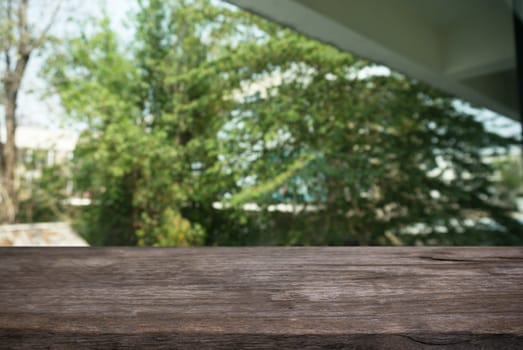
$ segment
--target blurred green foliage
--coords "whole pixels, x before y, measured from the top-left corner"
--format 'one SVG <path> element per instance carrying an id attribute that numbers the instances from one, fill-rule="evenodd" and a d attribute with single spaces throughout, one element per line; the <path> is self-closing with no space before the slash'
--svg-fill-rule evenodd
<path id="1" fill-rule="evenodd" d="M 68 220 L 74 216 L 75 212 L 74 208 L 68 205 L 67 201 L 71 195 L 68 190 L 68 183 L 71 179 L 71 175 L 67 164 L 53 165 L 49 167 L 46 163 L 47 158 L 39 156 L 36 151 L 30 162 L 22 163 L 24 177 L 20 178 L 20 184 L 18 193 L 19 201 L 19 210 L 17 216 L 17 222 L 27 223 L 36 222 L 51 222 L 64 220 Z M 37 177 L 30 175 L 38 173 Z"/>
<path id="2" fill-rule="evenodd" d="M 141 0 L 133 21 L 134 41 L 124 46 L 111 28 L 108 18 L 87 24 L 81 35 L 64 43 L 47 63 L 46 75 L 55 87 L 69 116 L 87 125 L 75 152 L 74 168 L 76 188 L 90 193 L 93 201 L 76 223 L 79 230 L 93 245 L 236 245 L 259 244 L 293 245 L 482 244 L 523 244 L 522 228 L 504 209 L 493 202 L 492 167 L 483 161 L 481 153 L 487 149 L 506 149 L 517 141 L 485 131 L 483 125 L 455 107 L 453 98 L 399 74 L 376 75 L 368 62 L 238 10 L 208 1 Z M 288 212 L 272 210 L 280 203 L 295 209 Z M 243 205 L 256 202 L 260 211 L 246 211 Z"/>
<path id="3" fill-rule="evenodd" d="M 516 209 L 518 199 L 523 199 L 523 167 L 521 155 L 515 154 L 494 159 L 492 162 L 495 173 L 496 180 L 495 187 L 495 191 L 500 204 L 512 209 Z"/>

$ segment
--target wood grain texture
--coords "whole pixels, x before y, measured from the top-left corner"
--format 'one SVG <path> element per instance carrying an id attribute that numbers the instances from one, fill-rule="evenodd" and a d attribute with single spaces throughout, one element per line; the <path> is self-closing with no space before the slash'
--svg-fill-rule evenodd
<path id="1" fill-rule="evenodd" d="M 0 248 L 0 349 L 357 349 L 523 349 L 523 248 L 345 248 L 338 248 L 75 248 Z"/>

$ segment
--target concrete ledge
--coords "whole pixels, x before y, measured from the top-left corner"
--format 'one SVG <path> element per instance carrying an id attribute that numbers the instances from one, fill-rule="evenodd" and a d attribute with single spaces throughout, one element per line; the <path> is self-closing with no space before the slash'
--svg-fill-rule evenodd
<path id="1" fill-rule="evenodd" d="M 88 246 L 87 242 L 76 233 L 72 229 L 69 224 L 62 222 L 56 222 L 52 223 L 21 224 L 9 225 L 0 225 L 0 246 Z"/>

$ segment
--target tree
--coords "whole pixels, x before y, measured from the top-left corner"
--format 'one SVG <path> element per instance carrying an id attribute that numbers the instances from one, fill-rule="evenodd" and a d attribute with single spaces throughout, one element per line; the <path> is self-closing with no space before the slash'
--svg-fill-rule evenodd
<path id="1" fill-rule="evenodd" d="M 37 32 L 33 26 L 29 24 L 28 17 L 29 0 L 0 0 L 0 50 L 3 56 L 2 64 L 0 64 L 0 72 L 2 81 L 5 110 L 5 123 L 6 139 L 0 153 L 0 165 L 1 169 L 0 188 L 3 189 L 4 194 L 2 203 L 6 206 L 5 210 L 8 214 L 6 219 L 9 223 L 15 221 L 17 209 L 17 195 L 15 179 L 16 163 L 16 151 L 15 136 L 17 124 L 17 100 L 23 78 L 30 59 L 34 52 L 40 49 L 48 39 L 48 33 L 55 20 L 60 7 L 60 1 L 55 2 L 54 12 L 51 16 L 47 25 Z"/>
<path id="2" fill-rule="evenodd" d="M 206 1 L 139 1 L 132 44 L 123 47 L 105 18 L 68 43 L 48 64 L 48 75 L 60 95 L 68 114 L 87 125 L 74 156 L 78 188 L 90 192 L 94 201 L 79 226 L 92 244 L 186 245 L 191 244 L 391 244 L 514 244 L 522 241 L 521 228 L 505 211 L 489 202 L 492 169 L 482 161 L 481 152 L 492 147 L 503 148 L 517 141 L 486 132 L 480 123 L 454 107 L 454 99 L 400 75 L 374 76 L 370 63 L 240 11 Z M 298 209 L 289 214 L 270 211 L 270 206 L 284 202 Z M 246 213 L 241 205 L 252 202 L 259 204 L 263 210 L 255 214 Z M 493 229 L 473 220 L 481 215 L 496 222 Z M 222 202 L 227 210 L 214 210 L 213 202 Z M 421 225 L 416 235 L 408 233 Z"/>
<path id="3" fill-rule="evenodd" d="M 67 48 L 53 59 L 48 66 L 48 74 L 57 90 L 69 115 L 88 125 L 75 152 L 77 180 L 77 187 L 91 193 L 94 203 L 85 214 L 80 230 L 95 244 L 185 245 L 203 243 L 203 230 L 200 225 L 188 221 L 180 211 L 192 202 L 204 203 L 210 208 L 213 194 L 220 186 L 220 181 L 229 181 L 223 176 L 214 176 L 212 171 L 219 155 L 213 152 L 215 135 L 226 119 L 230 103 L 221 97 L 233 80 L 219 73 L 229 65 L 222 52 L 228 43 L 220 38 L 236 30 L 230 23 L 227 9 L 210 6 L 208 1 L 179 2 L 152 0 L 139 2 L 140 9 L 136 17 L 136 38 L 127 48 L 121 46 L 107 19 L 94 24 L 92 31 L 68 42 Z M 209 184 L 213 184 L 200 191 L 204 183 Z"/>
<path id="4" fill-rule="evenodd" d="M 505 150 L 519 141 L 489 132 L 471 116 L 456 107 L 455 99 L 418 82 L 394 73 L 386 76 L 372 75 L 372 65 L 338 50 L 302 37 L 286 29 L 280 29 L 272 33 L 267 43 L 250 45 L 244 53 L 250 74 L 259 81 L 261 75 L 276 82 L 268 86 L 259 83 L 258 98 L 245 100 L 236 113 L 237 133 L 229 133 L 223 152 L 233 172 L 252 183 L 231 196 L 231 205 L 255 202 L 266 208 L 282 201 L 275 193 L 285 193 L 284 200 L 298 208 L 294 213 L 276 221 L 269 220 L 274 214 L 265 212 L 259 221 L 274 222 L 266 230 L 279 233 L 263 243 L 268 244 L 409 244 L 521 244 L 523 240 L 523 227 L 501 207 L 493 203 L 492 167 L 485 163 L 482 154 L 489 150 Z M 308 212 L 302 211 L 305 205 L 316 209 Z M 277 228 L 283 225 L 284 233 Z"/>

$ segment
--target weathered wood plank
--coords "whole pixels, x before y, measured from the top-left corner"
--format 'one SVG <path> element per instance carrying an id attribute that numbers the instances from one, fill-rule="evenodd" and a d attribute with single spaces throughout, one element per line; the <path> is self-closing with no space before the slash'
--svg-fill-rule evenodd
<path id="1" fill-rule="evenodd" d="M 523 248 L 348 248 L 200 248 L 184 249 L 90 248 L 16 248 L 0 249 L 0 349 L 116 349 L 141 348 L 164 349 L 285 349 L 523 349 Z"/>

